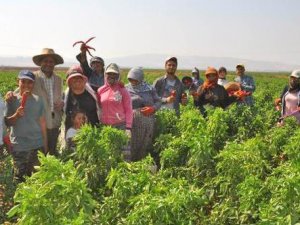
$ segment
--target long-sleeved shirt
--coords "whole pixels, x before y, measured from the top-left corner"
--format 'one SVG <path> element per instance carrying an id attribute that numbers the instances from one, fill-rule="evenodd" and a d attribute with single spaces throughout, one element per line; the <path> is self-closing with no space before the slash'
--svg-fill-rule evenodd
<path id="1" fill-rule="evenodd" d="M 94 90 L 97 91 L 98 88 L 104 85 L 104 73 L 98 74 L 89 66 L 87 61 L 86 56 L 82 56 L 82 54 L 81 53 L 76 56 L 76 57 L 78 61 L 79 61 L 82 68 L 85 76 L 87 76 L 88 80 L 89 83 Z M 84 57 L 86 58 L 81 58 Z"/>
<path id="2" fill-rule="evenodd" d="M 216 86 L 210 89 L 204 89 L 201 85 L 198 89 L 198 95 L 199 95 L 196 101 L 197 106 L 201 108 L 203 105 L 208 104 L 209 104 L 215 107 L 220 107 L 224 108 L 228 106 L 229 104 L 233 103 L 236 99 L 236 97 L 232 96 L 228 96 L 228 94 L 224 87 L 220 85 L 216 85 Z"/>
<path id="3" fill-rule="evenodd" d="M 256 88 L 254 80 L 251 76 L 247 75 L 243 75 L 235 78 L 235 81 L 241 84 L 241 89 L 246 91 L 249 92 L 253 93 L 254 92 Z M 240 103 L 250 105 L 250 106 L 254 104 L 254 100 L 252 95 L 248 95 L 243 102 L 238 102 Z"/>
<path id="4" fill-rule="evenodd" d="M 154 81 L 153 85 L 156 90 L 158 95 L 161 99 L 162 103 L 162 107 L 167 104 L 166 102 L 166 98 L 170 96 L 171 92 L 171 91 L 175 90 L 176 92 L 176 97 L 173 103 L 172 104 L 172 108 L 175 109 L 177 115 L 179 115 L 180 104 L 182 96 L 182 95 L 184 92 L 184 87 L 182 83 L 178 78 L 179 77 L 175 76 L 174 84 L 175 85 L 169 88 L 168 87 L 168 80 L 167 75 L 164 76 L 159 78 Z"/>
<path id="5" fill-rule="evenodd" d="M 144 91 L 136 91 L 133 89 L 128 87 L 131 85 L 129 83 L 126 87 L 130 94 L 132 102 L 132 105 L 133 109 L 137 109 L 142 108 L 146 106 L 152 106 L 157 110 L 160 108 L 161 104 L 161 100 L 159 96 L 157 95 L 156 91 L 152 86 L 151 88 Z"/>
<path id="6" fill-rule="evenodd" d="M 111 86 L 106 83 L 106 84 L 98 89 L 97 93 L 98 101 L 102 110 L 101 113 L 101 122 L 106 125 L 116 125 L 120 124 L 125 123 L 126 127 L 127 128 L 131 129 L 132 127 L 133 116 L 132 103 L 130 95 L 126 88 L 118 84 Z"/>

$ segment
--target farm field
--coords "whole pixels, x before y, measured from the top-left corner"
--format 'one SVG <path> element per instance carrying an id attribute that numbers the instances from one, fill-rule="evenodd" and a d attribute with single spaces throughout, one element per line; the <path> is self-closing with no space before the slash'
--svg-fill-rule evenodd
<path id="1" fill-rule="evenodd" d="M 280 113 L 275 110 L 273 103 L 275 98 L 279 97 L 288 80 L 288 73 L 266 73 L 255 72 L 249 73 L 255 80 L 257 89 L 254 94 L 255 105 L 251 107 L 232 105 L 225 110 L 207 107 L 208 117 L 203 119 L 198 110 L 193 108 L 191 96 L 189 106 L 181 107 L 181 115 L 178 119 L 172 111 L 166 110 L 157 112 L 157 125 L 152 157 L 148 157 L 143 161 L 128 163 L 123 160 L 120 150 L 128 141 L 126 135 L 121 131 L 108 127 L 93 128 L 85 125 L 76 137 L 77 147 L 75 154 L 62 154 L 59 159 L 52 157 L 40 155 L 41 165 L 33 176 L 17 187 L 12 180 L 12 162 L 10 156 L 0 155 L 0 223 L 11 224 L 18 222 L 22 224 L 153 224 L 259 224 L 263 225 L 280 224 L 300 224 L 300 130 L 294 118 L 287 118 L 283 127 L 276 126 Z M 16 87 L 17 70 L 0 71 L 0 92 L 2 96 L 8 91 Z M 158 77 L 164 74 L 164 70 L 145 70 L 146 80 L 151 83 Z M 182 77 L 191 71 L 179 70 L 177 74 Z M 126 84 L 126 70 L 122 70 L 122 79 Z M 233 80 L 234 73 L 229 71 L 228 80 Z M 64 78 L 64 71 L 58 73 Z"/>

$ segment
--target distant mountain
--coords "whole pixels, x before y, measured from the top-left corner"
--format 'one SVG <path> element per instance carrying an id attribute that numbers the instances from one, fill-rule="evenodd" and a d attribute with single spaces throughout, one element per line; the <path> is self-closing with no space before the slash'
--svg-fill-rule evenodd
<path id="1" fill-rule="evenodd" d="M 272 72 L 283 71 L 290 71 L 300 67 L 300 65 L 289 64 L 276 62 L 262 61 L 246 59 L 235 58 L 227 57 L 214 57 L 192 56 L 178 56 L 178 69 L 191 69 L 195 67 L 205 70 L 209 66 L 213 66 L 217 68 L 224 66 L 229 70 L 235 70 L 235 66 L 240 63 L 244 64 L 247 71 L 268 71 Z M 139 55 L 123 57 L 120 57 L 109 59 L 110 62 L 115 62 L 123 66 L 129 67 L 138 66 L 142 66 L 145 68 L 164 68 L 164 60 L 168 57 L 167 55 L 147 54 L 142 54 L 144 55 Z"/>
<path id="2" fill-rule="evenodd" d="M 214 57 L 192 56 L 177 56 L 178 60 L 178 69 L 191 69 L 196 66 L 200 69 L 205 69 L 209 66 L 213 66 L 217 68 L 221 66 L 225 66 L 229 70 L 234 70 L 236 64 L 243 63 L 248 71 L 290 71 L 297 68 L 300 68 L 300 65 L 289 64 L 276 62 L 262 61 L 246 59 L 235 58 L 227 57 Z M 143 54 L 141 55 L 126 56 L 122 57 L 110 58 L 105 59 L 106 64 L 113 62 L 117 63 L 122 67 L 127 67 L 141 66 L 145 68 L 155 68 L 159 69 L 164 67 L 164 61 L 167 57 L 167 55 L 155 54 Z M 31 57 L 0 57 L 0 67 L 6 66 L 21 67 L 34 67 Z M 61 66 L 68 67 L 77 62 L 71 59 L 65 59 L 65 63 Z"/>

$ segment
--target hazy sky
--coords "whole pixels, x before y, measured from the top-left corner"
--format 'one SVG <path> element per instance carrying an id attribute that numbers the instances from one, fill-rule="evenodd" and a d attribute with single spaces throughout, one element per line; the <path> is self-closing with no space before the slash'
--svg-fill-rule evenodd
<path id="1" fill-rule="evenodd" d="M 43 47 L 51 47 L 65 58 L 74 58 L 80 47 L 72 48 L 73 42 L 77 40 L 85 40 L 92 36 L 97 36 L 90 44 L 97 49 L 97 55 L 107 58 L 148 53 L 153 53 L 173 55 L 190 55 L 209 56 L 232 57 L 300 64 L 300 0 L 294 0 L 142 0 L 87 0 L 83 1 L 71 0 L 53 0 L 49 1 L 35 0 L 0 0 L 0 56 L 31 56 L 39 53 Z"/>

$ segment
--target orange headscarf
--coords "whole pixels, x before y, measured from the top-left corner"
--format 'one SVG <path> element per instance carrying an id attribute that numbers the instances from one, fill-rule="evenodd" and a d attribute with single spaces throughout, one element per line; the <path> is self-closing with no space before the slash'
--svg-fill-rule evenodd
<path id="1" fill-rule="evenodd" d="M 213 67 L 208 67 L 206 71 L 205 72 L 206 79 L 203 85 L 204 88 L 208 89 L 212 88 L 216 86 L 218 81 L 218 71 Z M 207 78 L 209 74 L 214 74 L 216 75 L 215 79 L 211 80 L 207 80 L 209 79 Z"/>

